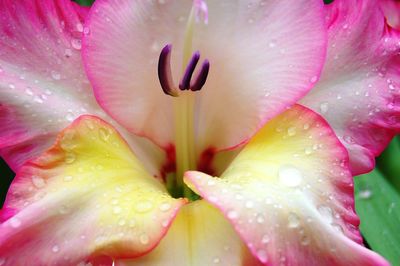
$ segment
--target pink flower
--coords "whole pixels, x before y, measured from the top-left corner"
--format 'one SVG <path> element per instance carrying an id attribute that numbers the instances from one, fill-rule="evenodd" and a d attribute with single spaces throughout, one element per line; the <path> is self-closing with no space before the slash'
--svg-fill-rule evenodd
<path id="1" fill-rule="evenodd" d="M 383 258 L 362 246 L 354 204 L 352 175 L 364 173 L 374 168 L 374 159 L 400 129 L 399 83 L 399 32 L 387 26 L 377 0 L 338 0 L 325 7 L 322 2 L 307 0 L 230 1 L 220 0 L 198 1 L 158 0 L 97 0 L 89 11 L 66 0 L 18 1 L 4 0 L 0 3 L 0 153 L 17 173 L 0 214 L 0 265 L 174 265 L 389 265 Z"/>

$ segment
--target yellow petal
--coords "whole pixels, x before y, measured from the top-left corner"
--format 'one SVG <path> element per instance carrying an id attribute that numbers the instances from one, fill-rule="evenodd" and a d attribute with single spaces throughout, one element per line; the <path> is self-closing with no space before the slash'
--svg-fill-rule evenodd
<path id="1" fill-rule="evenodd" d="M 90 257 L 107 256 L 115 258 L 140 256 L 155 247 L 167 230 L 178 209 L 186 201 L 171 198 L 162 184 L 153 177 L 149 175 L 121 137 L 110 125 L 96 117 L 82 116 L 60 134 L 55 145 L 40 157 L 24 165 L 19 172 L 10 189 L 2 216 L 10 216 L 0 227 L 0 258 L 4 258 L 8 265 L 21 265 L 33 259 L 37 265 L 73 265 Z"/>
<path id="2" fill-rule="evenodd" d="M 258 261 L 252 256 L 245 245 L 240 239 L 229 223 L 217 209 L 204 201 L 200 200 L 189 204 L 182 207 L 166 236 L 154 250 L 145 256 L 133 260 L 117 261 L 116 266 L 208 266 L 214 265 L 229 266 L 243 265 L 254 266 L 259 265 Z"/>

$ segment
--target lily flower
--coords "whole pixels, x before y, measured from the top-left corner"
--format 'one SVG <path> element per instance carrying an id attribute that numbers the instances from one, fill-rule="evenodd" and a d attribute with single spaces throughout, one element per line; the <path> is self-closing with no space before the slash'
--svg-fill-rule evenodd
<path id="1" fill-rule="evenodd" d="M 21 1 L 1 0 L 0 5 L 0 154 L 17 173 L 0 214 L 0 265 L 330 265 L 389 265 L 382 257 L 363 246 L 354 205 L 352 174 L 365 172 L 373 169 L 374 159 L 400 128 L 398 72 L 399 35 L 388 26 L 376 0 L 338 0 L 327 6 L 318 1 L 261 0 L 257 1 L 97 0 L 89 11 L 66 0 Z"/>

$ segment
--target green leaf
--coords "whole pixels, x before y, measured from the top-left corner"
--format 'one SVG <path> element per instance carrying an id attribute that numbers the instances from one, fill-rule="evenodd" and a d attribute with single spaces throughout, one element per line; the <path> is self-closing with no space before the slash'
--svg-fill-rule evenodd
<path id="1" fill-rule="evenodd" d="M 391 142 L 384 152 L 377 159 L 377 165 L 380 170 L 384 175 L 394 186 L 400 192 L 400 136 L 396 136 Z"/>
<path id="2" fill-rule="evenodd" d="M 365 175 L 355 177 L 355 189 L 356 209 L 361 221 L 360 229 L 365 239 L 372 249 L 382 255 L 394 265 L 400 265 L 400 196 L 392 186 L 382 175 L 376 168 L 373 172 Z"/>
<path id="3" fill-rule="evenodd" d="M 83 6 L 89 6 L 93 4 L 94 0 L 74 0 L 74 1 Z"/>

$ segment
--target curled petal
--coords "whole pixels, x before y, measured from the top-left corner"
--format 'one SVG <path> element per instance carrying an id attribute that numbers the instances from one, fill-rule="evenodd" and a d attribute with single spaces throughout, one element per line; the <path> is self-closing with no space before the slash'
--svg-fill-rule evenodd
<path id="1" fill-rule="evenodd" d="M 389 265 L 380 256 L 361 246 L 362 240 L 357 228 L 359 220 L 354 211 L 353 185 L 352 177 L 348 168 L 348 160 L 346 151 L 325 121 L 311 110 L 297 105 L 271 121 L 253 137 L 219 179 L 199 172 L 187 172 L 185 176 L 186 183 L 206 200 L 220 209 L 236 230 L 254 255 L 265 265 L 278 265 L 282 262 L 287 265 Z"/>
<path id="2" fill-rule="evenodd" d="M 195 126 L 197 151 L 200 153 L 212 146 L 219 150 L 232 147 L 246 141 L 265 122 L 284 110 L 306 94 L 318 79 L 325 58 L 326 46 L 326 31 L 324 22 L 322 1 L 291 0 L 249 1 L 208 0 L 208 24 L 200 23 L 194 25 L 193 34 L 192 51 L 200 50 L 201 56 L 209 60 L 210 68 L 206 82 L 201 91 L 195 92 L 196 102 Z M 174 80 L 179 81 L 184 74 L 180 72 L 186 65 L 182 66 L 186 24 L 192 5 L 192 1 L 167 0 L 163 1 L 97 0 L 91 10 L 87 24 L 91 32 L 83 38 L 83 56 L 87 73 L 93 85 L 97 101 L 110 115 L 132 132 L 146 136 L 164 148 L 174 141 L 174 132 L 172 99 L 162 93 L 157 76 L 157 63 L 161 48 L 170 43 L 174 46 L 171 58 Z"/>
<path id="3" fill-rule="evenodd" d="M 28 265 L 33 262 L 37 265 L 77 265 L 80 261 L 94 260 L 98 257 L 120 258 L 140 256 L 154 248 L 166 232 L 177 211 L 186 202 L 181 199 L 174 199 L 169 196 L 162 184 L 147 172 L 118 133 L 108 124 L 96 117 L 82 116 L 60 134 L 55 145 L 39 157 L 26 163 L 20 170 L 12 184 L 0 216 L 3 221 L 0 226 L 0 256 L 4 265 Z"/>
<path id="4" fill-rule="evenodd" d="M 233 229 L 218 210 L 203 200 L 200 200 L 186 205 L 182 207 L 167 234 L 161 241 L 159 245 L 150 253 L 142 257 L 132 260 L 120 260 L 116 262 L 116 266 L 140 266 L 144 265 L 159 266 L 194 266 L 217 265 L 233 265 L 256 266 L 260 264 L 252 255 Z"/>
<path id="5" fill-rule="evenodd" d="M 352 172 L 355 175 L 367 172 L 374 168 L 374 158 L 379 155 L 396 133 L 400 132 L 400 60 L 399 56 L 400 46 L 400 37 L 399 33 L 388 28 L 378 2 L 373 0 L 337 0 L 326 6 L 329 40 L 327 61 L 320 80 L 313 89 L 301 102 L 323 116 L 327 120 L 349 152 Z"/>

